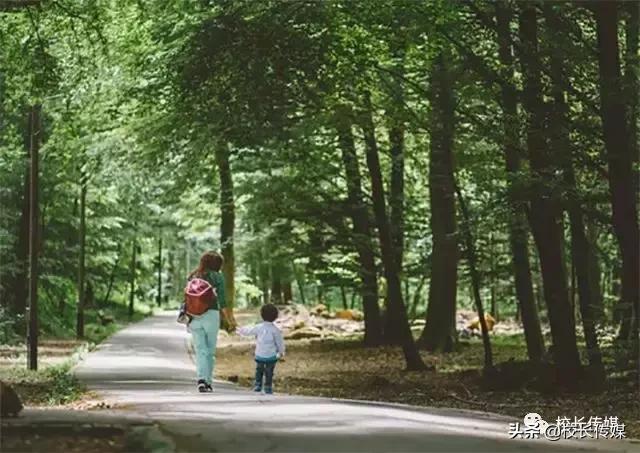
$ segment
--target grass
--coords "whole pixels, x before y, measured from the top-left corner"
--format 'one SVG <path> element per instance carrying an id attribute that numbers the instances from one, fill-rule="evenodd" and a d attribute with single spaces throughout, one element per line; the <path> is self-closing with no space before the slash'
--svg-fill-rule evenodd
<path id="1" fill-rule="evenodd" d="M 90 344 L 99 344 L 122 328 L 131 323 L 137 322 L 149 315 L 153 311 L 145 312 L 136 311 L 131 319 L 128 315 L 128 309 L 117 303 L 102 311 L 106 314 L 113 317 L 113 322 L 105 324 L 99 321 L 98 310 L 91 310 L 86 313 L 85 338 Z"/>
<path id="2" fill-rule="evenodd" d="M 56 406 L 71 403 L 81 398 L 85 391 L 84 386 L 72 375 L 71 370 L 76 361 L 70 359 L 62 364 L 50 366 L 40 370 L 34 371 L 16 367 L 0 368 L 0 379 L 13 387 L 25 405 Z"/>

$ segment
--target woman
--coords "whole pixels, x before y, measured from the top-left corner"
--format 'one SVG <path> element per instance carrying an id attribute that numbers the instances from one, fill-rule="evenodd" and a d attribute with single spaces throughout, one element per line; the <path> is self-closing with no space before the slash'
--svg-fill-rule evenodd
<path id="1" fill-rule="evenodd" d="M 217 301 L 203 314 L 193 318 L 189 325 L 196 357 L 197 387 L 201 393 L 213 391 L 212 385 L 212 377 L 215 364 L 215 353 L 218 333 L 220 325 L 220 310 L 225 320 L 230 320 L 226 307 L 225 298 L 225 286 L 224 277 L 221 271 L 223 260 L 222 256 L 217 252 L 209 251 L 202 255 L 198 268 L 189 275 L 188 279 L 199 278 L 206 280 L 215 288 L 217 295 Z"/>

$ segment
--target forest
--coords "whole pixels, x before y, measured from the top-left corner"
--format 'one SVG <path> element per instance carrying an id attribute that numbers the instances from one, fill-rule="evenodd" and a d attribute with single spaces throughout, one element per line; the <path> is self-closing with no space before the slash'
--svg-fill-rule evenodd
<path id="1" fill-rule="evenodd" d="M 425 370 L 424 353 L 451 353 L 465 341 L 456 325 L 456 311 L 475 310 L 483 347 L 483 380 L 504 387 L 523 373 L 537 376 L 540 388 L 572 392 L 601 390 L 614 380 L 640 384 L 640 243 L 638 212 L 639 1 L 561 2 L 368 0 L 364 1 L 140 0 L 0 1 L 0 343 L 24 343 L 30 316 L 29 295 L 37 295 L 38 334 L 44 338 L 86 337 L 109 312 L 130 316 L 146 307 L 177 309 L 186 278 L 205 249 L 222 251 L 229 302 L 238 310 L 269 302 L 361 311 L 364 318 L 363 349 L 390 345 L 401 348 L 407 370 Z M 489 320 L 515 319 L 522 328 L 516 339 L 527 351 L 519 362 L 497 363 Z M 420 331 L 410 328 L 415 319 L 425 320 Z"/>

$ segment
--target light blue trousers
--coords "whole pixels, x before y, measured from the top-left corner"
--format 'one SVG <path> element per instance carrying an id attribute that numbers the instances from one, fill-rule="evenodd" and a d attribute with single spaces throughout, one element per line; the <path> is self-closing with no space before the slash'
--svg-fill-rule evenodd
<path id="1" fill-rule="evenodd" d="M 215 362 L 215 358 L 217 339 L 220 323 L 220 316 L 219 311 L 210 309 L 202 315 L 193 319 L 189 325 L 191 332 L 196 361 L 197 379 L 205 381 L 211 385 Z"/>

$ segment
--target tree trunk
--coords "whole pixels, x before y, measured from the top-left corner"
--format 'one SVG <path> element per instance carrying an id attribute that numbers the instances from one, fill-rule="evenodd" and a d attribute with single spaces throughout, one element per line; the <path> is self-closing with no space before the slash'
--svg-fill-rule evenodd
<path id="1" fill-rule="evenodd" d="M 599 390 L 604 386 L 605 372 L 596 329 L 595 299 L 592 293 L 591 275 L 589 265 L 593 251 L 585 233 L 584 218 L 581 207 L 574 194 L 578 191 L 573 165 L 573 148 L 570 140 L 568 118 L 569 109 L 565 99 L 565 88 L 569 86 L 569 81 L 565 75 L 563 67 L 567 57 L 563 52 L 565 40 L 561 31 L 564 25 L 553 5 L 545 4 L 543 8 L 549 36 L 550 50 L 550 68 L 552 85 L 553 105 L 550 111 L 550 134 L 552 150 L 558 160 L 562 161 L 564 180 L 568 197 L 568 208 L 571 237 L 572 295 L 574 296 L 576 283 L 579 300 L 580 316 L 582 321 L 592 382 Z"/>
<path id="2" fill-rule="evenodd" d="M 293 265 L 293 271 L 297 286 L 298 286 L 298 291 L 300 296 L 300 300 L 302 304 L 302 305 L 306 305 L 306 300 L 304 288 L 304 283 L 301 277 L 300 272 L 297 268 L 297 267 L 294 262 Z"/>
<path id="3" fill-rule="evenodd" d="M 379 299 L 374 247 L 372 241 L 372 233 L 367 206 L 364 200 L 362 189 L 361 176 L 353 137 L 351 113 L 345 108 L 341 108 L 336 111 L 335 120 L 346 178 L 347 184 L 348 199 L 353 227 L 353 241 L 358 255 L 365 328 L 364 342 L 366 346 L 376 346 L 382 344 L 382 322 L 378 300 Z"/>
<path id="4" fill-rule="evenodd" d="M 553 340 L 554 359 L 559 384 L 566 389 L 575 389 L 580 372 L 580 363 L 576 340 L 574 315 L 570 304 L 567 283 L 567 275 L 563 253 L 564 232 L 562 222 L 562 209 L 556 191 L 549 182 L 554 180 L 557 169 L 549 152 L 545 135 L 545 107 L 542 96 L 541 63 L 538 51 L 538 31 L 536 7 L 534 3 L 523 3 L 520 18 L 521 60 L 524 77 L 524 104 L 527 115 L 527 143 L 533 179 L 531 190 L 531 209 L 530 220 L 535 241 L 538 249 L 543 282 L 543 288 Z"/>
<path id="5" fill-rule="evenodd" d="M 78 296 L 77 315 L 76 334 L 78 339 L 84 338 L 84 319 L 85 297 L 85 259 L 86 237 L 86 207 L 87 185 L 86 176 L 83 171 L 81 175 L 80 211 L 79 242 L 80 251 L 79 252 L 78 275 Z"/>
<path id="6" fill-rule="evenodd" d="M 403 299 L 400 276 L 400 272 L 394 251 L 393 242 L 387 214 L 385 195 L 373 120 L 370 94 L 366 93 L 364 100 L 364 110 L 361 120 L 361 126 L 364 134 L 367 165 L 371 181 L 374 216 L 376 220 L 385 278 L 387 285 L 388 309 L 388 316 L 393 318 L 393 325 L 399 333 L 408 371 L 426 369 L 411 332 Z"/>
<path id="7" fill-rule="evenodd" d="M 350 309 L 355 309 L 356 302 L 357 296 L 357 291 L 353 290 L 351 293 L 350 302 Z"/>
<path id="8" fill-rule="evenodd" d="M 132 254 L 130 268 L 130 281 L 129 304 L 129 318 L 131 319 L 134 314 L 135 288 L 136 280 L 136 269 L 137 265 L 136 261 L 137 249 L 136 237 L 134 236 L 132 243 Z"/>
<path id="9" fill-rule="evenodd" d="M 627 94 L 624 98 L 628 100 L 628 117 L 630 150 L 633 168 L 637 168 L 640 152 L 638 138 L 638 120 L 640 93 L 640 58 L 638 54 L 640 25 L 640 3 L 632 1 L 624 5 L 626 13 L 625 24 L 626 47 L 625 64 L 625 89 Z M 635 316 L 635 326 L 631 329 L 635 345 L 634 357 L 639 357 L 638 364 L 640 371 L 640 333 L 639 329 L 640 319 L 640 306 L 638 290 L 636 287 Z M 639 180 L 640 174 L 636 171 L 633 175 L 633 196 L 638 201 Z"/>
<path id="10" fill-rule="evenodd" d="M 232 173 L 229 160 L 230 156 L 229 147 L 226 142 L 220 142 L 215 149 L 215 157 L 220 179 L 220 206 L 221 214 L 220 237 L 222 253 L 224 260 L 222 271 L 225 278 L 225 301 L 229 318 L 225 318 L 225 323 L 231 322 L 235 324 L 233 312 L 235 301 L 235 265 L 234 242 L 235 216 L 235 207 L 233 189 Z"/>
<path id="11" fill-rule="evenodd" d="M 345 289 L 343 285 L 340 285 L 340 290 L 343 307 L 343 310 L 348 310 L 349 308 L 347 297 Z"/>
<path id="12" fill-rule="evenodd" d="M 29 188 L 29 283 L 28 312 L 29 316 L 28 323 L 28 344 L 27 353 L 28 369 L 37 371 L 38 357 L 38 337 L 39 330 L 38 307 L 38 288 L 39 270 L 38 259 L 41 241 L 38 219 L 39 213 L 39 153 L 41 138 L 41 105 L 33 105 L 29 118 L 30 181 Z"/>
<path id="13" fill-rule="evenodd" d="M 638 120 L 640 97 L 640 59 L 639 52 L 640 14 L 640 3 L 636 1 L 629 1 L 624 4 L 625 12 L 625 39 L 626 45 L 625 62 L 624 87 L 626 94 L 624 98 L 628 104 L 628 109 L 629 139 L 631 156 L 634 168 L 637 165 L 640 154 L 638 138 Z M 633 175 L 634 195 L 637 200 L 639 187 L 638 174 L 637 172 Z"/>
<path id="14" fill-rule="evenodd" d="M 411 313 L 411 319 L 415 319 L 417 316 L 417 308 L 420 302 L 422 294 L 422 290 L 426 281 L 426 277 L 424 274 L 420 279 L 417 287 L 413 295 L 413 300 L 410 313 Z"/>
<path id="15" fill-rule="evenodd" d="M 430 351 L 450 352 L 454 350 L 457 337 L 455 322 L 456 310 L 458 250 L 453 173 L 455 168 L 453 155 L 455 118 L 453 89 L 451 75 L 447 67 L 449 55 L 444 50 L 434 59 L 430 80 L 431 105 L 430 116 L 430 133 L 431 137 L 429 171 L 429 188 L 431 211 L 431 225 L 433 240 L 429 293 L 426 322 L 420 341 Z"/>
<path id="16" fill-rule="evenodd" d="M 403 87 L 401 82 L 404 70 L 402 63 L 396 66 L 396 74 L 393 81 L 392 100 L 393 108 L 388 112 L 390 124 L 389 129 L 389 136 L 391 163 L 389 205 L 390 209 L 390 226 L 398 268 L 402 270 L 404 246 L 404 201 L 405 195 L 404 182 L 405 164 L 404 151 L 405 127 L 402 116 L 404 101 Z"/>
<path id="17" fill-rule="evenodd" d="M 287 304 L 291 303 L 293 299 L 292 290 L 292 285 L 291 281 L 285 281 L 282 288 L 283 300 L 284 303 Z"/>
<path id="18" fill-rule="evenodd" d="M 541 359 L 545 351 L 544 343 L 533 288 L 529 255 L 528 238 L 528 231 L 526 223 L 526 203 L 517 184 L 517 179 L 521 166 L 517 92 L 513 83 L 514 69 L 513 46 L 510 28 L 512 14 L 507 2 L 502 1 L 496 3 L 497 34 L 498 38 L 500 61 L 504 71 L 503 83 L 501 89 L 504 135 L 504 152 L 509 183 L 509 198 L 511 206 L 511 213 L 509 224 L 510 247 L 512 251 L 516 296 L 519 306 L 518 312 L 521 316 L 526 340 L 528 356 L 531 361 L 537 362 Z"/>
<path id="19" fill-rule="evenodd" d="M 597 242 L 598 234 L 597 227 L 594 223 L 587 220 L 586 226 L 587 232 L 587 238 L 591 252 L 589 258 L 589 271 L 590 277 L 589 281 L 591 285 L 591 293 L 593 296 L 593 302 L 595 315 L 597 323 L 604 323 L 606 319 L 603 302 L 603 298 L 602 273 L 600 264 L 598 246 Z"/>
<path id="20" fill-rule="evenodd" d="M 618 38 L 618 2 L 599 1 L 595 4 L 599 63 L 601 110 L 605 147 L 607 152 L 609 184 L 613 215 L 612 223 L 615 235 L 619 245 L 622 261 L 622 291 L 621 300 L 624 306 L 632 307 L 632 314 L 637 322 L 631 321 L 630 335 L 620 340 L 631 340 L 633 344 L 634 356 L 638 357 L 638 319 L 640 312 L 640 239 L 638 223 L 638 215 L 636 203 L 636 186 L 633 165 L 635 158 L 631 147 L 625 106 L 627 101 L 623 87 L 621 77 Z"/>
<path id="21" fill-rule="evenodd" d="M 474 301 L 478 315 L 483 340 L 484 360 L 484 372 L 486 377 L 493 376 L 493 360 L 491 344 L 483 306 L 480 293 L 481 284 L 479 274 L 477 268 L 477 259 L 473 236 L 471 231 L 470 216 L 461 192 L 454 179 L 454 186 L 459 202 L 461 211 L 464 221 L 464 227 L 463 229 L 466 247 L 466 253 L 471 277 Z"/>
<path id="22" fill-rule="evenodd" d="M 404 100 L 402 81 L 404 69 L 401 62 L 396 65 L 392 86 L 391 99 L 392 108 L 388 111 L 389 121 L 389 134 L 391 165 L 389 199 L 389 218 L 395 258 L 397 262 L 397 267 L 401 273 L 403 266 L 404 242 L 404 149 L 405 128 L 402 115 Z M 391 344 L 401 344 L 401 331 L 402 327 L 394 323 L 394 316 L 386 316 L 384 329 L 386 341 Z M 403 51 L 399 44 L 394 56 L 400 58 Z M 387 306 L 387 312 L 391 309 Z"/>
<path id="23" fill-rule="evenodd" d="M 108 304 L 113 286 L 115 279 L 115 275 L 120 261 L 121 255 L 121 244 L 119 244 L 115 263 L 114 264 L 110 273 L 109 281 L 106 293 L 102 303 L 103 306 Z"/>
<path id="24" fill-rule="evenodd" d="M 282 304 L 283 300 L 282 299 L 282 286 L 281 281 L 279 275 L 272 275 L 271 288 L 271 304 Z"/>

